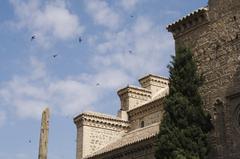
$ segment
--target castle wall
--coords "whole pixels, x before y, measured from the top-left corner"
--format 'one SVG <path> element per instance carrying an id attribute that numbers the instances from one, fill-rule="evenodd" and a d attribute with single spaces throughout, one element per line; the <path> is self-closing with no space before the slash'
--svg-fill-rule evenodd
<path id="1" fill-rule="evenodd" d="M 204 75 L 205 81 L 201 89 L 201 93 L 203 98 L 205 107 L 212 115 L 215 128 L 211 140 L 214 146 L 214 150 L 212 152 L 212 158 L 231 159 L 236 159 L 240 158 L 240 135 L 239 131 L 240 126 L 239 117 L 240 94 L 238 96 L 240 84 L 240 76 L 239 72 L 240 68 L 240 6 L 236 5 L 230 10 L 226 10 L 229 0 L 221 0 L 221 6 L 216 1 L 212 0 L 212 5 L 216 4 L 218 6 L 210 6 L 215 9 L 208 11 L 205 23 L 196 26 L 185 30 L 179 33 L 175 33 L 174 35 L 176 42 L 176 48 L 184 45 L 192 49 L 194 57 L 197 62 L 199 73 Z M 221 10 L 220 6 L 225 7 L 223 10 Z M 221 13 L 216 11 L 222 11 Z"/>
<path id="2" fill-rule="evenodd" d="M 121 110 L 126 111 L 132 110 L 136 108 L 143 103 L 146 102 L 151 99 L 151 91 L 143 88 L 131 86 L 127 86 L 127 87 L 122 89 L 118 91 L 118 94 L 120 98 L 121 104 Z"/>
<path id="3" fill-rule="evenodd" d="M 129 115 L 130 131 L 132 131 L 139 128 L 148 126 L 156 123 L 160 123 L 162 119 L 164 110 L 163 111 L 163 107 L 162 98 L 151 103 L 149 103 L 143 106 L 129 112 L 128 113 Z"/>
<path id="4" fill-rule="evenodd" d="M 118 119 L 110 118 L 104 116 L 89 114 L 90 113 L 85 113 L 75 118 L 74 120 L 76 124 L 77 128 L 77 159 L 81 159 L 85 157 L 93 154 L 97 151 L 109 144 L 113 142 L 122 137 L 123 134 L 127 132 L 128 127 L 128 123 L 126 121 L 122 121 Z"/>
<path id="5" fill-rule="evenodd" d="M 154 137 L 149 139 L 138 143 L 128 145 L 128 146 L 115 150 L 111 152 L 102 154 L 98 156 L 95 156 L 89 159 L 155 159 L 155 148 L 156 148 L 154 144 L 156 140 L 156 137 Z"/>
<path id="6" fill-rule="evenodd" d="M 124 132 L 115 130 L 97 127 L 87 126 L 83 126 L 83 135 L 84 133 L 83 144 L 84 150 L 82 155 L 83 157 L 88 155 L 92 154 L 98 150 L 99 150 L 107 145 L 112 142 L 120 138 Z"/>

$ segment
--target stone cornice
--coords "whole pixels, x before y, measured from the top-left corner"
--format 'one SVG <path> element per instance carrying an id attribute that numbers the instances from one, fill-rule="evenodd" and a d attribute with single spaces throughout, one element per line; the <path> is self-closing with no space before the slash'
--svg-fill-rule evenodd
<path id="1" fill-rule="evenodd" d="M 122 155 L 126 155 L 124 156 L 130 155 L 135 152 L 141 151 L 145 149 L 149 149 L 155 146 L 155 145 L 153 141 L 155 141 L 157 137 L 157 134 L 155 134 L 149 137 L 138 141 L 133 143 L 129 143 L 129 144 L 123 146 L 116 149 L 111 150 L 98 154 L 90 156 L 88 156 L 85 158 L 83 159 L 94 159 L 99 157 L 102 156 L 109 154 L 111 154 L 111 156 L 115 156 L 117 155 L 113 153 L 115 152 L 120 157 Z M 118 152 L 121 152 L 122 150 L 123 154 L 119 154 Z M 134 148 L 129 148 L 131 147 L 136 147 Z M 125 149 L 127 148 L 128 150 Z"/>
<path id="2" fill-rule="evenodd" d="M 164 97 L 163 98 L 157 99 L 151 102 L 145 104 L 132 110 L 128 111 L 129 118 L 134 117 L 132 116 L 136 116 L 140 114 L 145 114 L 146 112 L 150 112 L 149 111 L 154 109 L 162 105 L 163 105 L 163 101 Z"/>
<path id="3" fill-rule="evenodd" d="M 144 77 L 139 79 L 139 81 L 142 81 L 150 77 L 153 77 L 154 79 L 158 79 L 166 81 L 170 80 L 167 78 L 162 76 L 152 75 L 154 74 L 150 74 Z"/>
<path id="4" fill-rule="evenodd" d="M 129 125 L 128 121 L 124 121 L 120 119 L 116 118 L 112 118 L 108 117 L 94 115 L 92 114 L 84 113 L 74 118 L 74 121 L 77 126 L 78 127 L 85 126 L 102 127 L 100 128 L 113 129 L 115 130 L 120 129 L 126 129 L 130 126 Z"/>
<path id="5" fill-rule="evenodd" d="M 185 16 L 181 19 L 180 19 L 174 23 L 171 24 L 167 26 L 167 29 L 168 31 L 173 33 L 174 37 L 186 31 L 199 25 L 203 24 L 203 23 L 208 21 L 208 7 L 203 7 L 191 13 L 186 16 Z"/>
<path id="6" fill-rule="evenodd" d="M 142 96 L 149 97 L 150 99 L 151 95 L 151 91 L 147 89 L 134 86 L 128 86 L 118 91 L 118 95 L 121 96 L 125 94 L 133 94 Z"/>

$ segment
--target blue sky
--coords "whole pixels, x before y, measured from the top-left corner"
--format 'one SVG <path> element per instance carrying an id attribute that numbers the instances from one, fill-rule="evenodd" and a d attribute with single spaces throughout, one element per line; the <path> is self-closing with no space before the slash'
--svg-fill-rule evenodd
<path id="1" fill-rule="evenodd" d="M 147 74 L 152 73 L 168 77 L 168 71 L 166 67 L 170 60 L 170 55 L 174 53 L 174 42 L 170 33 L 165 30 L 166 26 L 190 12 L 200 7 L 207 5 L 207 0 L 190 1 L 185 0 L 70 0 L 2 0 L 0 7 L 0 122 L 0 159 L 30 159 L 37 158 L 41 112 L 46 106 L 50 107 L 51 112 L 49 146 L 49 159 L 74 159 L 76 150 L 76 130 L 72 118 L 83 111 L 91 110 L 115 115 L 119 108 L 119 100 L 116 93 L 118 89 L 130 84 L 138 85 L 137 79 Z M 82 43 L 78 42 L 78 37 L 82 37 Z M 33 34 L 35 39 L 31 41 Z M 53 58 L 56 53 L 58 57 Z"/>

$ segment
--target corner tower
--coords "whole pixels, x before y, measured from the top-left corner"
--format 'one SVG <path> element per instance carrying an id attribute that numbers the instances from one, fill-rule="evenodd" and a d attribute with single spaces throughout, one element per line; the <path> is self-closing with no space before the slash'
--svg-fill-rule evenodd
<path id="1" fill-rule="evenodd" d="M 201 89 L 201 93 L 206 111 L 210 112 L 213 118 L 212 121 L 215 128 L 211 135 L 210 140 L 213 146 L 213 149 L 210 155 L 210 158 L 223 159 L 240 159 L 240 76 L 240 0 L 209 0 L 209 4 L 208 7 L 201 8 L 191 13 L 174 23 L 169 25 L 167 28 L 174 36 L 176 48 L 183 46 L 190 48 L 197 63 L 199 73 L 204 75 L 205 79 L 204 84 Z"/>

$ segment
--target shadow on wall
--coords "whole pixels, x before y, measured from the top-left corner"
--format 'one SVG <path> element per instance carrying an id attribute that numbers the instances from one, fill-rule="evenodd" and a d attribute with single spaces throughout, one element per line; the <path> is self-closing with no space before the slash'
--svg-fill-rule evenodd
<path id="1" fill-rule="evenodd" d="M 226 114 L 226 132 L 227 136 L 226 140 L 229 153 L 227 154 L 229 154 L 228 158 L 231 159 L 240 159 L 240 110 L 240 43 L 239 43 L 237 48 L 238 48 L 236 53 L 237 59 L 236 57 L 237 62 L 233 64 L 234 70 L 235 72 L 232 77 L 232 81 L 226 91 L 226 112 L 228 112 L 228 114 Z"/>

